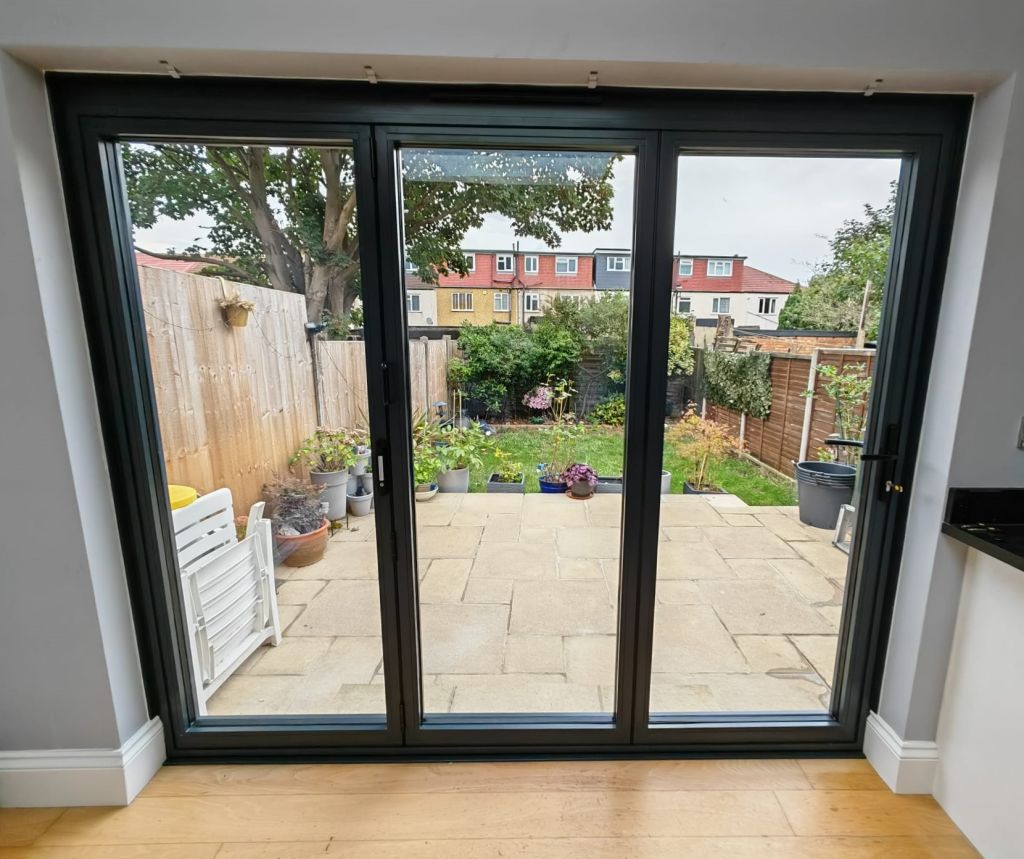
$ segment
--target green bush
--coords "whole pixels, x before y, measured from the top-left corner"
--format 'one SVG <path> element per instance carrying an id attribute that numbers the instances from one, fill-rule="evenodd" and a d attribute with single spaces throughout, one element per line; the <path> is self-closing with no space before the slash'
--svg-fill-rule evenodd
<path id="1" fill-rule="evenodd" d="M 626 410 L 625 396 L 621 393 L 617 393 L 605 397 L 593 407 L 586 419 L 592 423 L 613 426 L 621 426 L 625 424 Z"/>
<path id="2" fill-rule="evenodd" d="M 705 398 L 710 402 L 759 418 L 766 418 L 770 410 L 772 395 L 770 372 L 770 354 L 758 352 L 737 354 L 706 351 L 705 356 L 704 379 Z"/>

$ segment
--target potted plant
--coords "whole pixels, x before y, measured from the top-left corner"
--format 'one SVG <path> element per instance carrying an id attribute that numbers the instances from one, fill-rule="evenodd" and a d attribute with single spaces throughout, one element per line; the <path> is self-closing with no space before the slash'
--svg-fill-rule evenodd
<path id="1" fill-rule="evenodd" d="M 548 439 L 546 462 L 538 466 L 541 493 L 564 493 L 566 489 L 564 478 L 564 472 L 573 462 L 575 458 L 579 439 L 585 430 L 583 426 L 575 423 L 571 419 L 563 417 L 560 421 L 545 429 Z"/>
<path id="2" fill-rule="evenodd" d="M 254 302 L 243 299 L 237 292 L 224 298 L 218 302 L 226 325 L 233 327 L 246 327 L 251 312 L 255 306 Z"/>
<path id="3" fill-rule="evenodd" d="M 321 498 L 322 488 L 291 477 L 285 480 L 276 480 L 264 486 L 263 495 L 267 504 L 272 531 L 280 559 L 286 566 L 299 567 L 314 563 L 322 558 L 327 544 L 330 524 L 325 514 L 326 505 Z"/>
<path id="4" fill-rule="evenodd" d="M 470 468 L 482 466 L 481 452 L 487 444 L 487 440 L 483 432 L 477 424 L 471 423 L 465 427 L 446 427 L 438 435 L 435 442 L 435 448 L 441 467 L 436 475 L 440 493 L 458 492 L 463 493 L 469 492 Z"/>
<path id="5" fill-rule="evenodd" d="M 324 487 L 322 499 L 328 503 L 328 519 L 340 519 L 345 515 L 346 493 L 349 477 L 348 468 L 356 460 L 349 436 L 345 431 L 320 428 L 310 437 L 304 440 L 290 459 L 290 465 L 299 464 L 309 469 L 310 481 L 315 485 Z"/>
<path id="6" fill-rule="evenodd" d="M 373 500 L 373 494 L 372 489 L 367 489 L 361 481 L 357 486 L 355 492 L 347 495 L 348 512 L 352 515 L 358 517 L 369 515 Z"/>
<path id="7" fill-rule="evenodd" d="M 525 474 L 522 464 L 512 459 L 512 455 L 505 451 L 498 449 L 495 451 L 496 471 L 491 474 L 486 486 L 486 492 L 491 493 L 525 493 Z"/>
<path id="8" fill-rule="evenodd" d="M 361 476 L 366 473 L 371 456 L 368 434 L 363 431 L 357 430 L 349 434 L 350 442 L 353 448 L 354 460 L 350 468 L 350 474 L 357 476 Z"/>
<path id="9" fill-rule="evenodd" d="M 717 461 L 736 454 L 742 450 L 742 443 L 733 437 L 725 426 L 700 417 L 692 403 L 679 422 L 670 432 L 670 440 L 680 457 L 693 464 L 684 483 L 684 494 L 725 494 L 725 490 L 712 483 L 709 470 Z"/>
<path id="10" fill-rule="evenodd" d="M 414 466 L 415 498 L 417 502 L 430 500 L 438 493 L 438 485 L 436 481 L 438 471 L 440 467 L 440 463 L 433 445 L 425 444 L 414 447 Z"/>
<path id="11" fill-rule="evenodd" d="M 593 494 L 598 481 L 597 472 L 587 464 L 574 463 L 567 468 L 563 474 L 563 483 L 568 486 L 573 498 L 588 498 Z"/>
<path id="12" fill-rule="evenodd" d="M 672 475 L 671 471 L 665 470 L 663 469 L 661 473 L 661 483 L 660 490 L 661 494 L 671 494 L 671 483 Z"/>

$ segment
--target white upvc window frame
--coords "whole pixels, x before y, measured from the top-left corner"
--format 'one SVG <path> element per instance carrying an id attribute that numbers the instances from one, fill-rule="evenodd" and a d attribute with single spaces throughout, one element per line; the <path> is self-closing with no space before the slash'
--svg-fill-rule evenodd
<path id="1" fill-rule="evenodd" d="M 680 258 L 678 264 L 678 275 L 682 277 L 691 277 L 693 274 L 693 266 L 694 262 L 692 258 Z M 686 269 L 684 272 L 684 265 Z"/>
<path id="2" fill-rule="evenodd" d="M 417 265 L 413 261 L 410 257 L 406 256 L 404 260 L 404 269 L 406 273 L 415 273 L 418 269 Z"/>
<path id="3" fill-rule="evenodd" d="M 451 308 L 452 312 L 474 312 L 474 294 L 470 291 L 451 292 Z M 456 306 L 458 304 L 465 304 L 462 307 Z"/>
<path id="4" fill-rule="evenodd" d="M 715 296 L 712 300 L 712 313 L 715 315 L 726 315 L 730 313 L 731 301 L 731 296 Z M 724 301 L 724 309 L 721 307 Z"/>
<path id="5" fill-rule="evenodd" d="M 467 270 L 471 273 L 475 272 L 476 268 L 476 253 L 465 253 L 464 256 L 467 263 Z"/>
<path id="6" fill-rule="evenodd" d="M 631 258 L 627 255 L 620 255 L 618 256 L 608 256 L 606 259 L 606 271 L 620 273 L 618 272 L 627 273 L 631 271 Z"/>
<path id="7" fill-rule="evenodd" d="M 515 254 L 495 254 L 495 269 L 496 273 L 505 274 L 515 274 Z M 507 261 L 508 267 L 503 269 L 502 265 L 503 261 Z"/>
<path id="8" fill-rule="evenodd" d="M 556 276 L 570 277 L 578 275 L 579 269 L 579 256 L 556 256 L 555 261 L 555 272 Z M 566 271 L 559 271 L 559 264 L 565 264 Z"/>
<path id="9" fill-rule="evenodd" d="M 731 277 L 733 273 L 733 260 L 729 259 L 707 259 L 707 277 Z M 718 271 L 719 266 L 722 266 L 722 271 Z"/>
<path id="10" fill-rule="evenodd" d="M 767 296 L 758 298 L 758 314 L 765 315 L 777 315 L 777 297 Z"/>
<path id="11" fill-rule="evenodd" d="M 675 309 L 678 314 L 683 315 L 688 315 L 692 313 L 692 296 L 681 294 L 677 294 L 676 299 L 676 305 Z M 682 305 L 685 301 L 686 307 L 684 311 Z"/>
<path id="12" fill-rule="evenodd" d="M 499 291 L 494 293 L 493 300 L 493 308 L 494 312 L 506 313 L 510 311 L 511 302 L 510 301 L 510 296 L 508 292 Z M 499 307 L 499 301 L 504 305 L 503 307 Z"/>
<path id="13" fill-rule="evenodd" d="M 539 255 L 534 254 L 524 255 L 524 274 L 530 274 L 535 275 L 539 273 Z"/>
<path id="14" fill-rule="evenodd" d="M 540 293 L 536 292 L 527 292 L 524 297 L 524 308 L 526 312 L 540 312 L 541 308 L 541 300 Z"/>
<path id="15" fill-rule="evenodd" d="M 407 303 L 407 313 L 418 313 L 422 312 L 422 308 L 421 295 L 417 293 L 407 293 L 406 297 Z"/>

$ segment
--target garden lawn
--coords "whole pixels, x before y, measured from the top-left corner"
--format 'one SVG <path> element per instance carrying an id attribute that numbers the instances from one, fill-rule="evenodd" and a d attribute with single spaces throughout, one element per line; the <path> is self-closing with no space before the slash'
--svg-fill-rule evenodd
<path id="1" fill-rule="evenodd" d="M 795 487 L 791 482 L 771 474 L 749 460 L 735 457 L 728 457 L 714 463 L 709 469 L 711 482 L 753 506 L 787 506 L 795 503 Z M 546 461 L 547 439 L 544 427 L 499 430 L 493 440 L 493 446 L 511 454 L 512 459 L 525 467 L 527 492 L 539 492 L 537 465 Z M 610 427 L 588 427 L 586 435 L 579 441 L 576 460 L 591 465 L 602 477 L 622 476 L 623 471 L 623 429 Z M 678 456 L 674 450 L 666 448 L 663 467 L 672 472 L 672 492 L 681 494 L 686 476 L 692 469 L 693 463 Z M 482 467 L 473 470 L 471 476 L 471 491 L 482 492 L 490 475 L 497 469 L 493 449 L 484 452 Z"/>

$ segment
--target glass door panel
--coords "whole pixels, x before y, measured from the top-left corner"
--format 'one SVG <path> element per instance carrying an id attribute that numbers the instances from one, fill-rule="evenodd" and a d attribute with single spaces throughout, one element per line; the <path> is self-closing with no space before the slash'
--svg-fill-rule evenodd
<path id="1" fill-rule="evenodd" d="M 628 395 L 625 384 L 630 309 L 636 157 L 633 153 L 521 148 L 404 146 L 400 150 L 405 286 L 416 502 L 414 506 L 422 702 L 424 718 L 455 714 L 606 714 L 614 713 L 624 464 L 623 429 Z"/>
<path id="2" fill-rule="evenodd" d="M 857 522 L 859 453 L 864 443 L 901 161 L 895 158 L 679 155 L 671 301 L 670 368 L 665 435 L 650 698 L 651 717 L 685 714 L 829 711 L 845 605 L 849 600 L 847 567 Z"/>
<path id="3" fill-rule="evenodd" d="M 361 271 L 353 147 L 141 142 L 122 144 L 120 152 L 132 220 L 138 282 L 178 552 L 176 581 L 183 610 L 191 681 L 201 716 L 381 715 L 385 713 L 378 562 L 369 429 L 366 349 L 359 324 Z"/>

